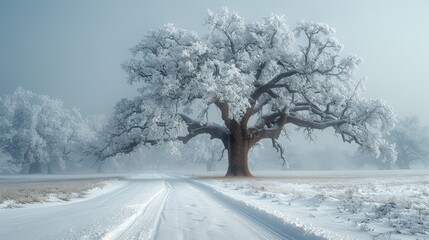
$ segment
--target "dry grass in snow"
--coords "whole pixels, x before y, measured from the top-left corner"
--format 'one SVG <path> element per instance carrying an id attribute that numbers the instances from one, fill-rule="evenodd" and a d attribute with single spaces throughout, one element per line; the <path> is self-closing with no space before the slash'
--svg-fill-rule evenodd
<path id="1" fill-rule="evenodd" d="M 49 181 L 43 182 L 22 182 L 2 183 L 0 190 L 0 206 L 3 208 L 9 208 L 20 207 L 24 204 L 43 202 L 49 202 L 68 201 L 72 199 L 85 197 L 91 189 L 102 189 L 105 185 L 105 179 L 74 179 L 72 180 Z"/>

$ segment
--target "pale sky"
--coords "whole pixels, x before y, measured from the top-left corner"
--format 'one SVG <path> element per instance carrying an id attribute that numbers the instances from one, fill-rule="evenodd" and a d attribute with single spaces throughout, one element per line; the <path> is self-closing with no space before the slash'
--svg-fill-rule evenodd
<path id="1" fill-rule="evenodd" d="M 109 114 L 118 100 L 125 97 L 131 97 L 136 94 L 136 86 L 129 86 L 126 82 L 126 75 L 119 65 L 131 56 L 129 49 L 138 43 L 148 30 L 157 28 L 165 23 L 174 23 L 179 27 L 194 31 L 202 35 L 204 31 L 203 23 L 207 9 L 217 12 L 224 6 L 236 11 L 248 21 L 257 21 L 273 12 L 277 14 L 285 15 L 292 29 L 300 19 L 325 22 L 336 28 L 337 37 L 345 46 L 345 52 L 355 54 L 364 60 L 360 67 L 360 75 L 369 77 L 366 86 L 366 96 L 374 98 L 382 98 L 393 107 L 398 116 L 419 115 L 424 124 L 429 124 L 429 86 L 426 71 L 429 67 L 429 1 L 421 0 L 394 1 L 390 0 L 366 1 L 325 0 L 303 1 L 269 0 L 260 1 L 242 0 L 205 1 L 199 0 L 180 1 L 170 0 L 143 1 L 83 0 L 68 1 L 64 0 L 1 0 L 0 5 L 0 94 L 9 94 L 20 86 L 29 90 L 62 99 L 68 107 L 74 106 L 80 108 L 84 114 Z"/>

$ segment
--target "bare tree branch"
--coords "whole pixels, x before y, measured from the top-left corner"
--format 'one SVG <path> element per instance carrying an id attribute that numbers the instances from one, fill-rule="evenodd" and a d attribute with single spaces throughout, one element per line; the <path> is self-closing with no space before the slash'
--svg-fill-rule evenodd
<path id="1" fill-rule="evenodd" d="M 283 146 L 277 141 L 278 140 L 273 138 L 272 140 L 272 144 L 273 148 L 275 148 L 276 149 L 279 154 L 280 152 L 280 157 L 282 160 L 283 161 L 282 166 L 284 166 L 289 167 L 287 163 L 286 159 L 284 155 L 285 152 Z"/>

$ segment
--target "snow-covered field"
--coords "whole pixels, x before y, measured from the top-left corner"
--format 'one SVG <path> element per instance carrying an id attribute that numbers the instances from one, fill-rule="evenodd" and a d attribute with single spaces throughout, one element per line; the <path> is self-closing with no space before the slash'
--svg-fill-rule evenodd
<path id="1" fill-rule="evenodd" d="M 429 239 L 429 173 L 424 171 L 362 171 L 360 172 L 254 172 L 255 178 L 246 178 L 236 179 L 219 177 L 224 173 L 177 173 L 161 174 L 155 172 L 124 176 L 121 181 L 108 181 L 103 189 L 95 189 L 83 198 L 51 203 L 24 204 L 19 208 L 0 208 L 0 240 L 39 239 L 227 239 L 401 239 Z M 0 183 L 21 181 L 19 177 L 0 178 Z"/>
<path id="2" fill-rule="evenodd" d="M 274 215 L 289 223 L 330 239 L 429 239 L 429 171 L 355 171 L 353 172 L 287 172 L 279 173 L 257 172 L 256 176 L 262 176 L 249 179 L 205 179 L 201 181 L 214 188 L 219 192 L 253 207 Z M 272 174 L 278 177 L 261 177 Z"/>

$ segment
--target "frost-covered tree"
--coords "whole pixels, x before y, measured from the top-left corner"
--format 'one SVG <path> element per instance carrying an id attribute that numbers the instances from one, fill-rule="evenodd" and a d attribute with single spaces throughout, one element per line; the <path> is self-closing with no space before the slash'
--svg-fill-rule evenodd
<path id="1" fill-rule="evenodd" d="M 17 173 L 21 170 L 21 166 L 14 163 L 13 159 L 12 158 L 9 154 L 5 153 L 5 152 L 0 146 L 0 174 L 13 174 Z"/>
<path id="2" fill-rule="evenodd" d="M 217 140 L 211 141 L 207 138 L 201 137 L 196 137 L 193 139 L 181 149 L 181 162 L 190 162 L 198 164 L 206 164 L 206 171 L 216 171 L 216 163 L 220 161 L 223 156 L 222 146 L 222 142 Z"/>
<path id="3" fill-rule="evenodd" d="M 0 140 L 6 154 L 11 156 L 16 165 L 28 164 L 30 173 L 37 173 L 41 172 L 41 164 L 47 162 L 46 141 L 36 132 L 37 121 L 37 117 L 41 109 L 39 105 L 34 104 L 36 95 L 29 91 L 20 88 L 12 94 L 3 97 L 0 102 L 2 106 L 0 115 L 2 119 L 0 128 L 2 136 Z"/>
<path id="4" fill-rule="evenodd" d="M 416 117 L 408 117 L 400 120 L 395 128 L 391 132 L 390 136 L 387 136 L 388 140 L 395 144 L 397 153 L 397 161 L 395 162 L 398 167 L 403 169 L 407 169 L 410 167 L 410 163 L 415 160 L 421 160 L 423 164 L 427 165 L 429 161 L 429 128 L 426 126 L 422 126 L 418 118 Z"/>
<path id="5" fill-rule="evenodd" d="M 35 129 L 38 135 L 45 140 L 46 144 L 46 148 L 48 160 L 48 173 L 52 173 L 52 168 L 55 163 L 63 169 L 65 168 L 64 155 L 64 151 L 69 135 L 69 130 L 68 125 L 66 121 L 66 116 L 62 101 L 56 99 L 52 99 L 47 96 L 39 96 L 40 102 L 40 110 L 37 116 L 37 121 Z"/>
<path id="6" fill-rule="evenodd" d="M 65 111 L 65 126 L 67 130 L 66 135 L 66 140 L 63 146 L 62 151 L 62 156 L 65 163 L 69 165 L 69 167 L 74 166 L 80 167 L 85 164 L 84 161 L 94 162 L 94 159 L 90 159 L 87 155 L 88 148 L 93 142 L 98 141 L 97 134 L 105 124 L 105 117 L 102 115 L 96 115 L 85 117 L 81 115 L 78 109 L 73 108 L 73 109 Z"/>
<path id="7" fill-rule="evenodd" d="M 290 29 L 283 16 L 272 15 L 259 22 L 247 23 L 235 12 L 223 9 L 219 14 L 209 12 L 205 25 L 209 33 L 201 38 L 193 32 L 178 28 L 169 24 L 147 33 L 141 42 L 130 50 L 134 57 L 123 64 L 130 84 L 139 84 L 139 95 L 131 100 L 122 100 L 117 104 L 114 118 L 110 122 L 104 146 L 99 152 L 100 158 L 121 152 L 129 152 L 141 144 L 155 144 L 177 140 L 186 143 L 197 135 L 206 134 L 221 141 L 228 154 L 228 165 L 227 176 L 251 176 L 248 167 L 248 153 L 252 146 L 263 139 L 271 139 L 277 149 L 282 147 L 277 142 L 286 124 L 302 127 L 309 135 L 316 129 L 334 128 L 336 133 L 346 142 L 354 142 L 376 154 L 395 159 L 395 150 L 382 137 L 382 132 L 391 130 L 395 122 L 392 109 L 381 100 L 365 99 L 360 95 L 363 81 L 359 79 L 356 72 L 360 59 L 354 56 L 344 56 L 342 52 L 343 47 L 335 37 L 334 29 L 325 24 L 305 21 L 300 21 L 294 29 Z M 219 114 L 219 118 L 208 118 L 214 110 Z"/>
<path id="8" fill-rule="evenodd" d="M 20 166 L 29 165 L 29 173 L 42 173 L 42 164 L 47 164 L 49 173 L 55 165 L 64 170 L 67 162 L 75 162 L 81 158 L 90 141 L 93 141 L 95 134 L 94 130 L 89 126 L 91 121 L 82 117 L 77 109 L 70 110 L 63 107 L 63 102 L 57 99 L 53 99 L 45 95 L 39 95 L 20 88 L 12 94 L 0 98 L 0 145 L 5 156 L 11 156 L 7 163 L 12 163 L 16 166 Z"/>

